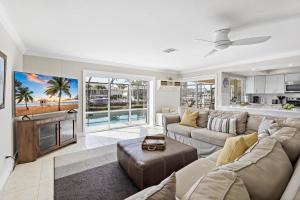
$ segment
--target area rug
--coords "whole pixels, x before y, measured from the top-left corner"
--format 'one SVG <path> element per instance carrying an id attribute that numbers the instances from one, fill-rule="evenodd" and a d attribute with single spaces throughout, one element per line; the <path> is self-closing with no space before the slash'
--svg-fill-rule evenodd
<path id="1" fill-rule="evenodd" d="M 54 168 L 55 166 L 54 194 L 55 200 L 81 200 L 85 199 L 90 200 L 120 200 L 128 197 L 138 192 L 138 188 L 131 181 L 123 170 L 119 165 L 116 158 L 116 145 L 110 145 L 80 152 L 55 157 Z"/>

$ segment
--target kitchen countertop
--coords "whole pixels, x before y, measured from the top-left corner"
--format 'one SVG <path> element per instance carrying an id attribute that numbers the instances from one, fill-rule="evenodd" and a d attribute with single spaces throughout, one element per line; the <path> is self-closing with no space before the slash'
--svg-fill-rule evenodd
<path id="1" fill-rule="evenodd" d="M 300 108 L 295 108 L 291 110 L 287 110 L 282 108 L 281 105 L 270 105 L 254 104 L 256 105 L 251 104 L 249 105 L 244 105 L 246 106 L 240 105 L 236 105 L 222 106 L 219 108 L 217 109 L 232 111 L 246 111 L 250 113 L 251 114 L 257 114 L 268 115 L 286 117 L 295 117 L 300 118 Z"/>

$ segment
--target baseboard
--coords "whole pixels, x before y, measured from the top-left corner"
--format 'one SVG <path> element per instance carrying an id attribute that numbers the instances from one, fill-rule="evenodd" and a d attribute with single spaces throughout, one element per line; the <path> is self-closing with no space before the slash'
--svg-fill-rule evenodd
<path id="1" fill-rule="evenodd" d="M 6 160 L 5 163 L 7 165 L 4 165 L 4 169 L 1 169 L 0 172 L 1 172 L 0 175 L 0 194 L 2 194 L 4 189 L 4 186 L 7 181 L 9 176 L 11 173 L 13 169 L 14 164 L 13 161 L 9 160 Z"/>

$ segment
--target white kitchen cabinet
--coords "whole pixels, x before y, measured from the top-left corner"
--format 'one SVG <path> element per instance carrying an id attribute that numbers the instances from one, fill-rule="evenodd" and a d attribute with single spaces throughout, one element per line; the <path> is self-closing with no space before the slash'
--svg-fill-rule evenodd
<path id="1" fill-rule="evenodd" d="M 254 76 L 250 76 L 252 77 L 247 77 L 246 80 L 246 89 L 245 93 L 247 94 L 251 94 L 254 93 Z"/>
<path id="2" fill-rule="evenodd" d="M 246 78 L 246 94 L 264 94 L 265 92 L 266 77 L 264 76 L 251 76 Z"/>
<path id="3" fill-rule="evenodd" d="M 265 93 L 268 94 L 283 94 L 284 92 L 284 75 L 268 75 L 270 76 L 266 76 L 266 86 Z"/>
<path id="4" fill-rule="evenodd" d="M 288 82 L 300 82 L 300 73 L 295 73 L 293 74 L 286 74 L 285 77 L 285 81 Z"/>

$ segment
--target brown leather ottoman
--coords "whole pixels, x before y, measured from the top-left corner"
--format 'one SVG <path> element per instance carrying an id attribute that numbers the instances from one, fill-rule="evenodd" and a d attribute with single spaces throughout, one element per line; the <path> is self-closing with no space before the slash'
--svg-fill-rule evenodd
<path id="1" fill-rule="evenodd" d="M 170 175 L 175 171 L 177 171 L 192 162 L 197 160 L 197 150 L 192 147 L 178 142 L 170 138 L 166 138 L 166 149 L 163 151 L 150 151 L 142 150 L 141 146 L 143 138 L 134 139 L 123 141 L 118 142 L 117 147 L 117 156 L 119 163 L 121 166 L 136 185 L 141 189 L 147 188 L 147 187 L 159 184 L 161 181 Z"/>

